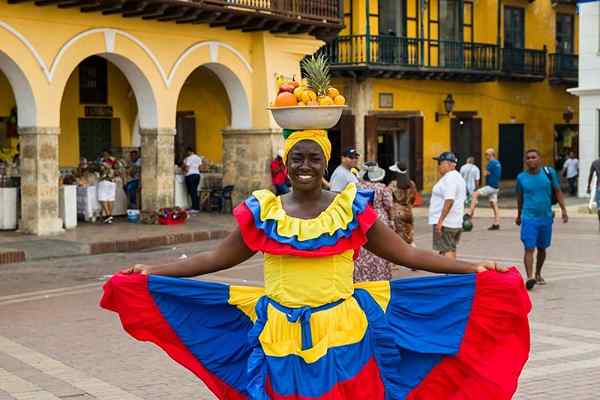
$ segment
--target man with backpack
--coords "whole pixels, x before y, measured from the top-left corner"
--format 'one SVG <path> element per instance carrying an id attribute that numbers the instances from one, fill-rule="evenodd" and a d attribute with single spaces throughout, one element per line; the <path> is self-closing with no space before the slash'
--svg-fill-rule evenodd
<path id="1" fill-rule="evenodd" d="M 517 185 L 518 215 L 515 222 L 521 229 L 521 240 L 525 249 L 524 260 L 527 276 L 526 286 L 529 291 L 537 284 L 544 285 L 545 282 L 541 274 L 546 255 L 546 249 L 550 247 L 554 214 L 551 207 L 556 203 L 560 205 L 563 223 L 568 223 L 568 217 L 563 195 L 561 191 L 559 179 L 554 169 L 546 166 L 542 168 L 542 160 L 538 150 L 532 149 L 525 153 L 526 170 L 519 174 L 517 178 Z M 535 277 L 533 273 L 533 265 L 534 253 L 537 249 Z"/>

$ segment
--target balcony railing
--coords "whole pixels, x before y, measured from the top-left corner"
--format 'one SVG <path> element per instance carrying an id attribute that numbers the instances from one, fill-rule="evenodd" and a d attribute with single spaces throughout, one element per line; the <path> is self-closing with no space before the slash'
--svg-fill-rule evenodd
<path id="1" fill-rule="evenodd" d="M 578 80 L 578 56 L 574 54 L 555 53 L 557 54 L 549 54 L 549 74 L 550 80 L 556 83 L 572 83 L 576 84 Z"/>
<path id="2" fill-rule="evenodd" d="M 543 80 L 546 75 L 546 63 L 547 53 L 546 49 L 541 50 L 537 50 L 518 48 L 502 48 L 502 70 L 507 76 L 515 79 L 534 80 Z"/>
<path id="3" fill-rule="evenodd" d="M 452 68 L 482 70 L 494 70 L 498 68 L 497 46 L 489 44 L 412 38 L 378 35 L 353 35 L 351 36 L 341 36 L 325 46 L 324 50 L 332 64 L 384 64 L 440 68 Z"/>
<path id="4" fill-rule="evenodd" d="M 203 2 L 208 5 L 217 5 L 222 7 L 231 8 L 253 12 L 269 13 L 285 17 L 313 19 L 321 22 L 326 21 L 340 22 L 340 4 L 339 0 L 207 0 L 201 1 L 195 0 L 195 2 Z"/>
<path id="5" fill-rule="evenodd" d="M 161 21 L 173 21 L 179 23 L 203 23 L 215 27 L 223 27 L 248 31 L 270 31 L 274 33 L 308 33 L 323 39 L 334 37 L 343 27 L 342 0 L 154 0 L 150 1 L 144 0 L 7 0 L 11 4 L 33 1 L 38 6 L 56 5 L 61 8 L 80 8 L 81 12 L 101 12 L 105 15 L 110 14 L 120 14 L 125 17 L 136 17 Z"/>
<path id="6" fill-rule="evenodd" d="M 321 49 L 328 56 L 332 72 L 343 75 L 367 74 L 373 76 L 416 78 L 473 81 L 488 81 L 498 79 L 504 79 L 524 81 L 540 81 L 546 78 L 547 51 L 516 48 L 500 48 L 494 44 L 400 37 L 385 35 L 351 35 L 349 36 L 339 36 Z M 561 66 L 566 67 L 568 62 L 564 60 Z"/>

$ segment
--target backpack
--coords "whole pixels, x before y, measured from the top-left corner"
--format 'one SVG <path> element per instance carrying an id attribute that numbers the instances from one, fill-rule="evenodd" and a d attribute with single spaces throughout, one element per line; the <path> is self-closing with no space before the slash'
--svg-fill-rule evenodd
<path id="1" fill-rule="evenodd" d="M 544 172 L 549 181 L 550 185 L 551 195 L 551 205 L 555 206 L 558 202 L 558 200 L 556 196 L 556 193 L 553 186 L 552 172 L 550 167 L 546 166 L 542 168 Z"/>

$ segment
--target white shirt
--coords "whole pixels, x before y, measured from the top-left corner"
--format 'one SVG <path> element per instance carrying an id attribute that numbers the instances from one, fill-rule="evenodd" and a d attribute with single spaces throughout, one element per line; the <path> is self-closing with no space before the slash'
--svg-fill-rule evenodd
<path id="1" fill-rule="evenodd" d="M 185 158 L 184 160 L 184 164 L 186 167 L 186 171 L 185 175 L 187 176 L 197 174 L 199 174 L 199 167 L 201 166 L 202 162 L 202 158 L 195 154 L 191 154 L 191 155 Z"/>
<path id="2" fill-rule="evenodd" d="M 458 171 L 453 170 L 445 174 L 433 187 L 430 203 L 429 212 L 429 224 L 434 225 L 438 223 L 446 200 L 454 200 L 453 205 L 447 216 L 443 222 L 443 226 L 449 228 L 462 228 L 463 222 L 464 204 L 466 197 L 466 185 L 464 180 Z"/>
<path id="3" fill-rule="evenodd" d="M 467 192 L 470 193 L 474 192 L 477 188 L 476 187 L 476 182 L 480 180 L 480 170 L 476 165 L 472 164 L 466 164 L 461 167 L 460 172 L 461 175 L 465 181 L 466 185 Z"/>
<path id="4" fill-rule="evenodd" d="M 568 178 L 572 178 L 577 176 L 578 174 L 578 159 L 572 158 L 574 159 L 568 158 L 565 162 L 563 166 L 563 171 L 566 170 L 566 177 Z"/>
<path id="5" fill-rule="evenodd" d="M 359 183 L 358 178 L 349 170 L 342 165 L 339 165 L 334 171 L 330 179 L 330 191 L 335 192 L 341 192 L 345 189 L 348 184 L 353 183 Z"/>

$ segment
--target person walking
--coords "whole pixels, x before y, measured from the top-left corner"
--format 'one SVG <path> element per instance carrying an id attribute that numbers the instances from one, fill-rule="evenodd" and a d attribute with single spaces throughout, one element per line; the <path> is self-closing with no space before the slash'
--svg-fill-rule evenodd
<path id="1" fill-rule="evenodd" d="M 434 158 L 438 163 L 438 170 L 441 177 L 432 189 L 429 211 L 429 224 L 433 226 L 433 249 L 441 255 L 455 259 L 462 231 L 463 222 L 464 204 L 466 197 L 466 185 L 464 180 L 456 168 L 458 160 L 454 153 L 450 152 L 445 152 Z"/>
<path id="2" fill-rule="evenodd" d="M 599 223 L 599 231 L 600 229 L 600 158 L 599 158 L 592 162 L 589 175 L 588 182 L 587 193 L 592 194 L 592 189 L 594 189 Z M 592 188 L 592 180 L 595 174 L 596 179 L 596 183 L 595 188 Z"/>
<path id="3" fill-rule="evenodd" d="M 560 188 L 560 182 L 555 170 L 547 166 L 542 168 L 542 161 L 539 151 L 535 149 L 526 151 L 525 158 L 526 170 L 518 175 L 516 188 L 518 207 L 518 214 L 515 222 L 521 229 L 521 240 L 524 246 L 524 261 L 527 277 L 526 286 L 529 291 L 537 284 L 543 285 L 546 283 L 542 275 L 542 270 L 546 255 L 546 250 L 550 247 L 551 243 L 554 214 L 552 210 L 553 198 L 557 201 L 561 209 L 563 223 L 568 223 L 568 217 L 564 202 L 564 198 Z M 536 248 L 537 250 L 535 278 L 533 274 L 533 261 Z"/>
<path id="4" fill-rule="evenodd" d="M 361 174 L 362 179 L 357 186 L 360 189 L 364 189 L 373 191 L 373 207 L 376 211 L 378 220 L 387 226 L 393 229 L 393 224 L 390 216 L 390 212 L 393 205 L 393 199 L 391 191 L 381 182 L 385 177 L 385 170 L 379 167 L 376 161 L 368 161 L 363 167 Z M 360 251 L 358 259 L 355 261 L 355 265 L 353 277 L 355 282 L 368 281 L 376 281 L 391 280 L 392 276 L 392 263 L 371 253 L 363 247 Z"/>
<path id="5" fill-rule="evenodd" d="M 275 189 L 276 195 L 281 195 L 285 194 L 289 192 L 289 187 L 287 173 L 287 168 L 284 164 L 281 151 L 279 151 L 275 158 L 272 161 L 270 167 L 272 180 L 272 184 Z"/>
<path id="6" fill-rule="evenodd" d="M 496 158 L 496 154 L 494 148 L 490 148 L 485 151 L 485 156 L 488 161 L 486 169 L 484 172 L 486 179 L 486 185 L 479 189 L 473 192 L 471 200 L 470 208 L 467 213 L 470 218 L 474 217 L 475 210 L 478 204 L 478 200 L 480 196 L 488 197 L 494 216 L 494 223 L 487 229 L 492 230 L 500 230 L 500 217 L 498 205 L 499 184 L 501 177 L 501 163 Z"/>
<path id="7" fill-rule="evenodd" d="M 186 187 L 191 198 L 191 213 L 198 213 L 200 210 L 198 188 L 200 181 L 200 175 L 199 168 L 202 164 L 202 158 L 196 154 L 190 146 L 186 150 L 186 157 L 183 161 L 183 167 L 185 174 L 185 181 Z"/>
<path id="8" fill-rule="evenodd" d="M 476 191 L 479 186 L 480 178 L 480 170 L 476 164 L 475 166 L 475 158 L 471 156 L 467 158 L 466 162 L 460 169 L 460 173 L 464 180 L 466 184 L 467 196 L 473 195 L 471 194 Z"/>
<path id="9" fill-rule="evenodd" d="M 343 152 L 341 159 L 341 164 L 336 168 L 331 176 L 329 183 L 330 191 L 335 192 L 342 192 L 349 183 L 358 183 L 359 181 L 356 175 L 351 170 L 357 166 L 359 155 L 354 148 L 350 147 Z"/>
<path id="10" fill-rule="evenodd" d="M 579 161 L 576 157 L 574 152 L 569 152 L 568 159 L 564 162 L 562 170 L 563 174 L 567 179 L 569 189 L 569 193 L 572 197 L 577 195 L 577 181 L 579 173 Z"/>
<path id="11" fill-rule="evenodd" d="M 415 182 L 411 180 L 408 173 L 408 169 L 405 162 L 399 161 L 389 167 L 389 170 L 395 173 L 395 179 L 388 185 L 393 197 L 393 204 L 390 213 L 394 228 L 397 233 L 408 245 L 415 246 L 414 237 L 414 219 L 412 209 L 415 203 L 417 190 Z"/>

